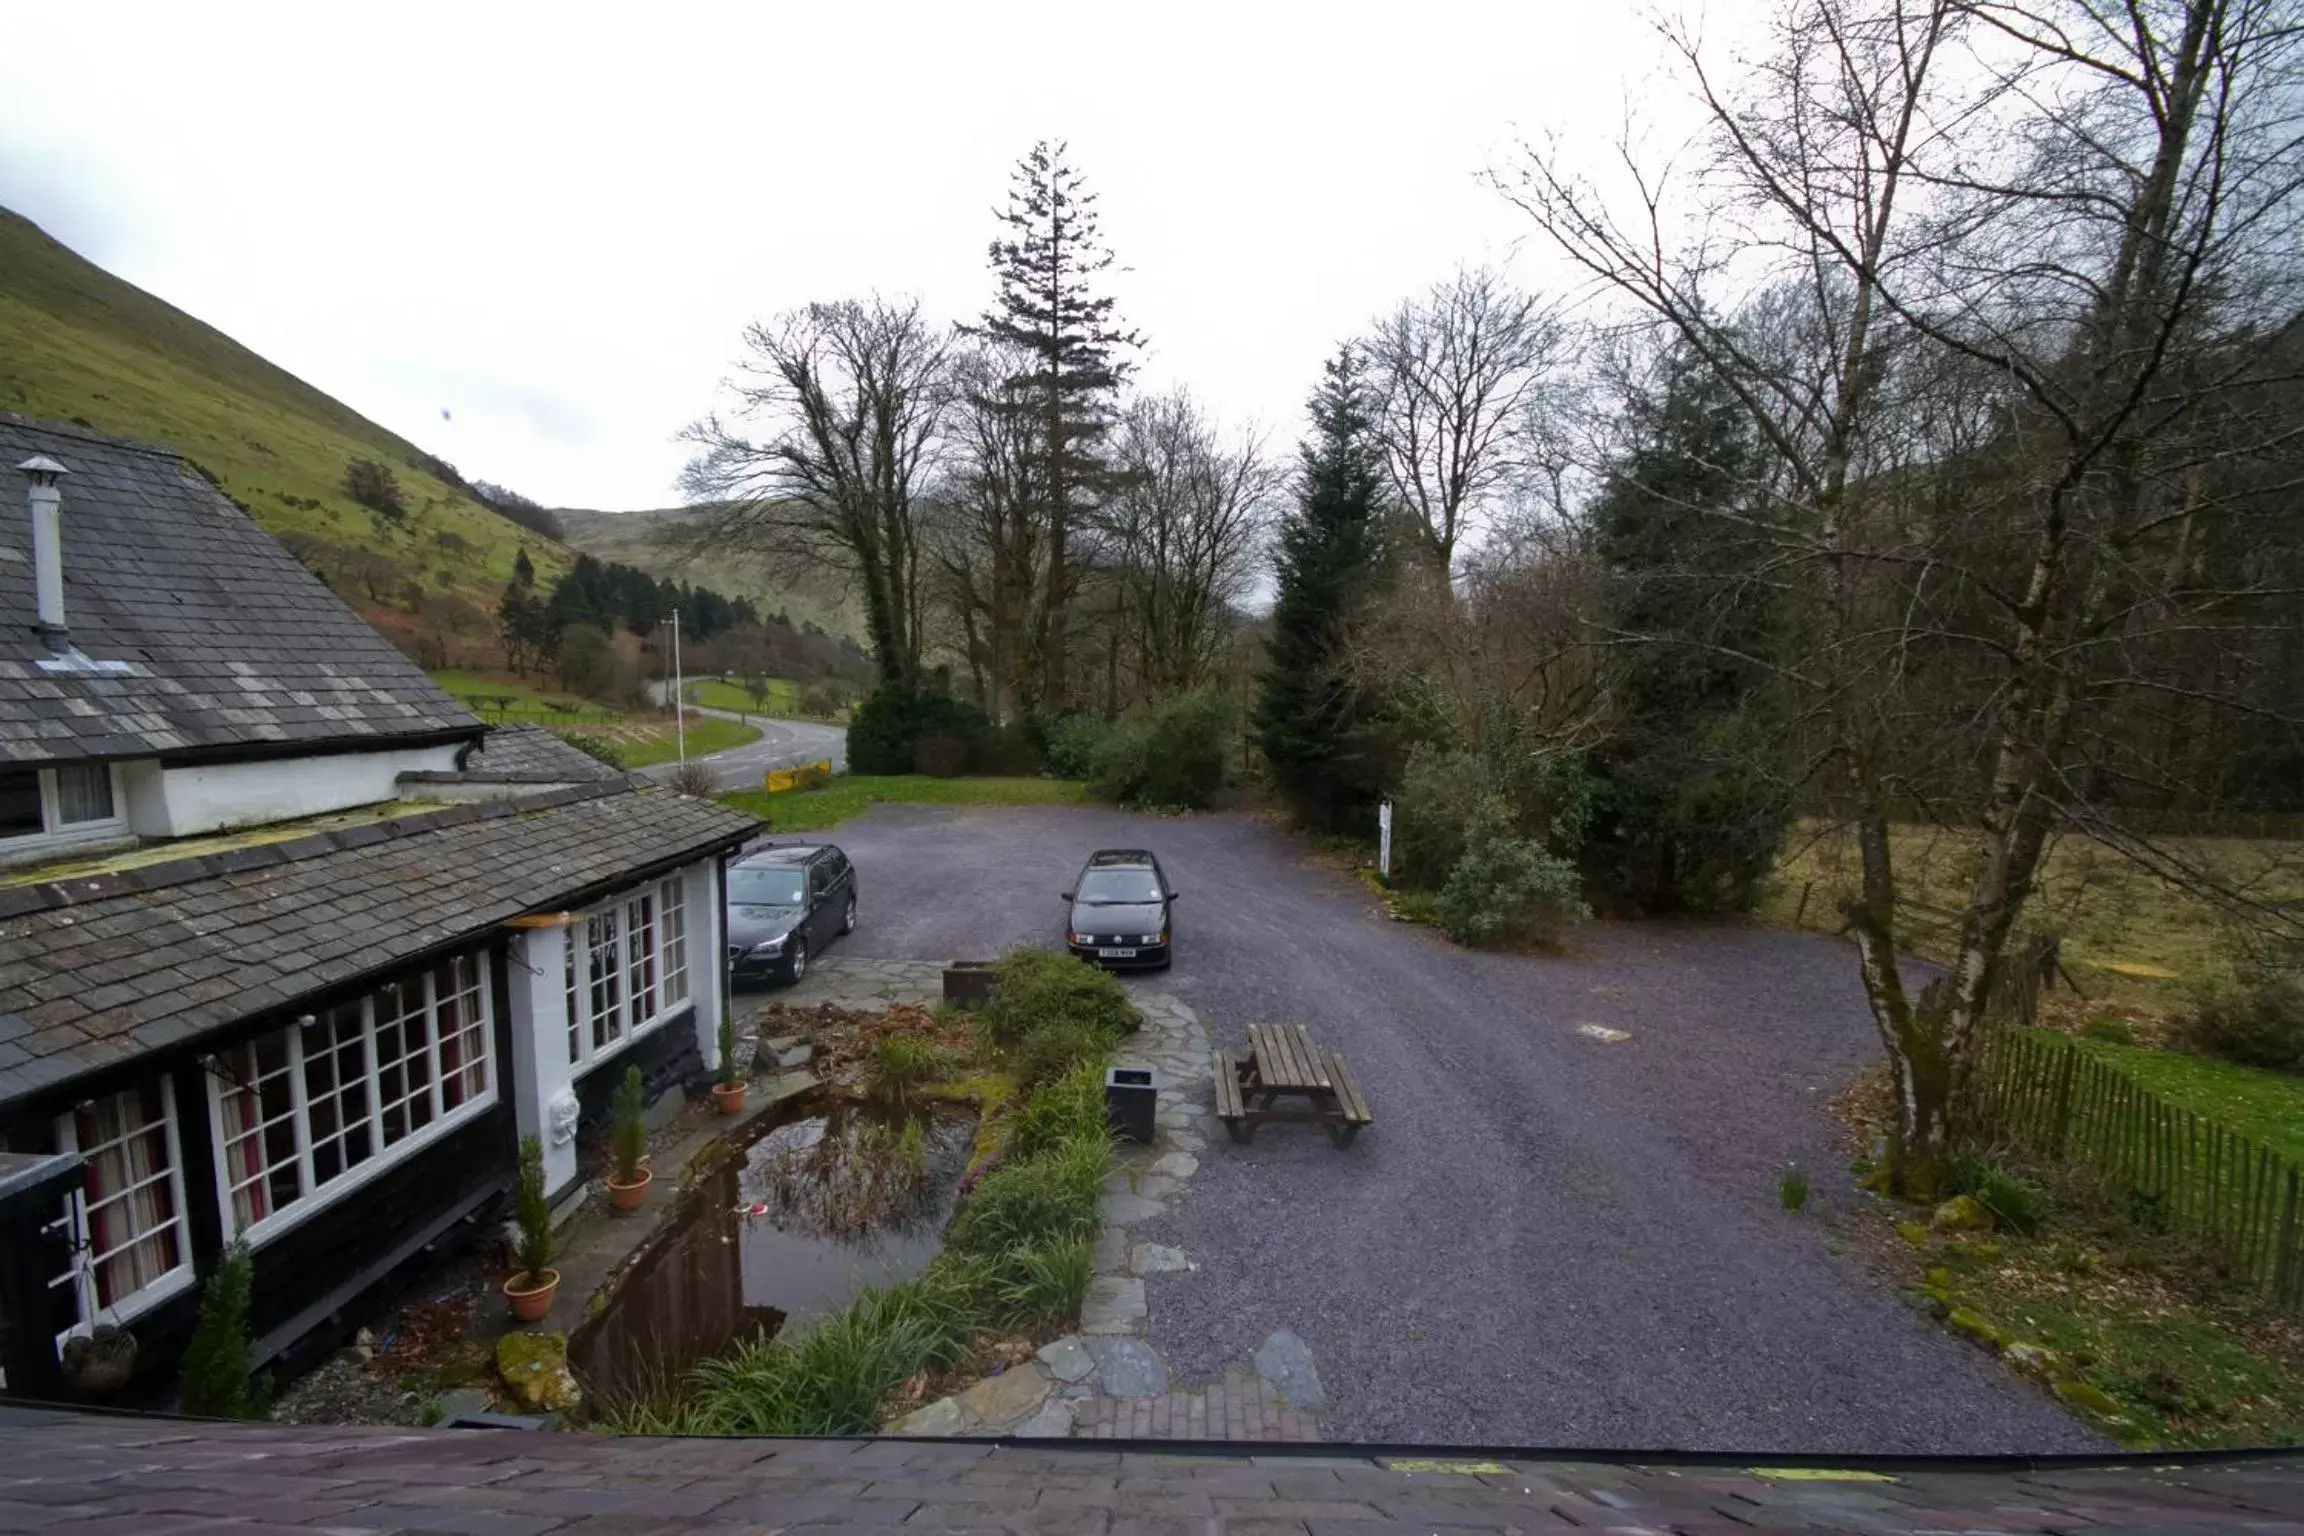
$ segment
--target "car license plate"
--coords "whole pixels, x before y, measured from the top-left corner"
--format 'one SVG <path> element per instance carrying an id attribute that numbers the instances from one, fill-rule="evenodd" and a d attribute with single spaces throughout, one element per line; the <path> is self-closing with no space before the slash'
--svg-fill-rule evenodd
<path id="1" fill-rule="evenodd" d="M 1134 948 L 1101 948 L 1097 951 L 1099 958 L 1137 958 L 1138 950 Z"/>

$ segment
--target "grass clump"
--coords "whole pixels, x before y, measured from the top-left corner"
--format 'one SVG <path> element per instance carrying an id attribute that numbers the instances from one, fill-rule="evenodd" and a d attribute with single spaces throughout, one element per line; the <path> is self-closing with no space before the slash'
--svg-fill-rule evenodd
<path id="1" fill-rule="evenodd" d="M 886 1034 L 877 1040 L 862 1065 L 866 1092 L 875 1101 L 896 1109 L 908 1108 L 926 1086 L 950 1074 L 959 1065 L 953 1054 L 915 1036 Z"/>
<path id="2" fill-rule="evenodd" d="M 1778 1199 L 1783 1209 L 1794 1212 L 1803 1210 L 1810 1192 L 1810 1180 L 1808 1174 L 1798 1164 L 1790 1164 L 1780 1173 L 1778 1181 Z"/>

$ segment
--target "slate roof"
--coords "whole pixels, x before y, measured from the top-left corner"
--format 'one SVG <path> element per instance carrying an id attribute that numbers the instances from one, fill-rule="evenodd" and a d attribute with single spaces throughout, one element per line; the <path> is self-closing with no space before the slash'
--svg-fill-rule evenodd
<path id="1" fill-rule="evenodd" d="M 367 740 L 481 729 L 478 721 L 226 498 L 168 450 L 0 413 L 0 764 L 124 757 L 253 744 Z M 52 653 L 37 633 L 25 476 L 14 466 L 38 453 L 65 464 L 61 512 L 66 618 L 72 643 L 92 659 L 130 662 L 128 675 L 57 674 L 35 665 Z"/>
<path id="2" fill-rule="evenodd" d="M 441 783 L 550 784 L 605 782 L 624 775 L 538 725 L 495 726 L 462 760 L 462 767 L 454 771 L 410 771 L 397 776 L 403 784 Z"/>
<path id="3" fill-rule="evenodd" d="M 222 1422 L 0 1406 L 0 1514 L 17 1530 L 111 1532 L 471 1531 L 536 1536 L 621 1532 L 750 1533 L 803 1527 L 808 1536 L 944 1532 L 1302 1536 L 1534 1536 L 1538 1533 L 1749 1533 L 1756 1529 L 1889 1535 L 1954 1531 L 2109 1536 L 2304 1531 L 2304 1458 L 2294 1454 L 1856 1461 L 1418 1446 L 1178 1444 L 1162 1439 L 1076 1441 L 699 1437 L 679 1439 L 523 1432 L 508 1428 L 407 1428 Z"/>
<path id="4" fill-rule="evenodd" d="M 384 969 L 523 913 L 554 908 L 586 890 L 644 868 L 742 842 L 758 822 L 722 807 L 620 777 L 502 800 L 424 809 L 383 820 L 87 877 L 0 888 L 0 1100 L 10 1099 L 152 1052 Z"/>

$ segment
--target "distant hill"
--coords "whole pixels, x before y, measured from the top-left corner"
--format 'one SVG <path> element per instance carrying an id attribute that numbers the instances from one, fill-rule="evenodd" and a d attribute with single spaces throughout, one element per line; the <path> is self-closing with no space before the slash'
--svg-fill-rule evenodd
<path id="1" fill-rule="evenodd" d="M 576 550 L 637 567 L 659 577 L 705 585 L 730 597 L 748 597 L 767 613 L 785 612 L 795 625 L 815 624 L 833 636 L 863 641 L 862 613 L 847 586 L 827 576 L 801 577 L 788 585 L 754 561 L 724 557 L 687 558 L 678 549 L 678 534 L 700 514 L 687 507 L 624 512 L 554 509 L 567 543 Z"/>
<path id="2" fill-rule="evenodd" d="M 566 570 L 571 558 L 565 547 L 492 511 L 446 477 L 448 466 L 188 314 L 89 263 L 20 216 L 0 208 L 0 408 L 176 447 L 384 631 L 430 664 L 452 664 L 491 647 L 492 612 L 519 548 L 526 546 L 544 583 Z M 361 458 L 383 462 L 395 473 L 405 510 L 398 520 L 369 510 L 345 493 L 347 466 Z"/>

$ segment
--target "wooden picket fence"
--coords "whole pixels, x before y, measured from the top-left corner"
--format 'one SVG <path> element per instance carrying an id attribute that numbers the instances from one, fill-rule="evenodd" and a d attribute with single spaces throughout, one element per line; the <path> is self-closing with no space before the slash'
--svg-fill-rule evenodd
<path id="1" fill-rule="evenodd" d="M 2023 1151 L 2087 1169 L 2154 1203 L 2167 1222 L 2212 1244 L 2242 1277 L 2287 1310 L 2304 1310 L 2304 1169 L 2271 1149 L 2166 1100 L 2061 1035 L 2008 1029 L 1995 1035 L 1975 1081 L 1974 1121 L 1989 1139 Z"/>

